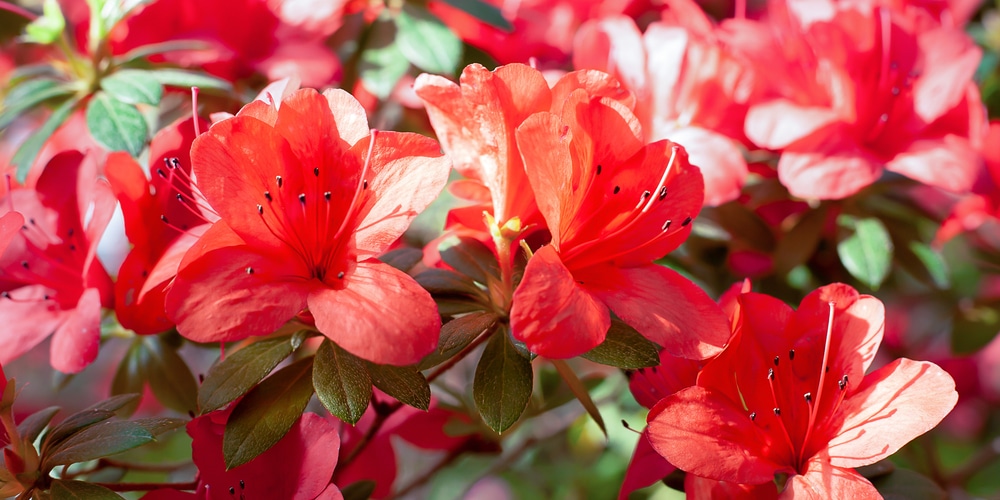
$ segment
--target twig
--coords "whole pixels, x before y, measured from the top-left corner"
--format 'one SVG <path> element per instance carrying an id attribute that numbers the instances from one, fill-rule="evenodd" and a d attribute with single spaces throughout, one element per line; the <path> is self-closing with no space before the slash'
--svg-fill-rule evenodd
<path id="1" fill-rule="evenodd" d="M 91 483 L 117 492 L 142 491 L 150 491 L 160 489 L 191 490 L 195 490 L 198 484 L 196 480 L 186 483 Z"/>

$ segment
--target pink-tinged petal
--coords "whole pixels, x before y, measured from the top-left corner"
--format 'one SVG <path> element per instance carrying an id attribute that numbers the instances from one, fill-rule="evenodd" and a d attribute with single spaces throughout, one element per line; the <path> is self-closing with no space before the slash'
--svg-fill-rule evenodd
<path id="1" fill-rule="evenodd" d="M 741 484 L 704 478 L 693 474 L 686 474 L 684 482 L 684 491 L 688 498 L 694 500 L 770 500 L 779 498 L 775 483 L 771 482 L 754 485 Z"/>
<path id="2" fill-rule="evenodd" d="M 660 363 L 657 367 L 642 369 L 632 372 L 629 378 L 629 388 L 639 404 L 647 408 L 651 408 L 663 398 L 688 387 L 695 385 L 698 375 L 705 362 L 698 360 L 694 360 L 674 356 L 662 349 L 659 355 Z"/>
<path id="3" fill-rule="evenodd" d="M 692 35 L 685 29 L 660 23 L 652 23 L 643 36 L 644 51 L 647 55 L 646 69 L 649 73 L 650 101 L 643 104 L 651 109 L 644 110 L 649 119 L 643 120 L 643 124 L 652 128 L 645 131 L 651 141 L 668 137 L 657 133 L 656 121 L 661 120 L 678 121 L 680 112 L 678 107 L 685 104 L 678 101 L 686 79 L 690 81 L 692 68 L 687 68 L 689 73 L 685 75 L 685 61 Z M 643 112 L 641 108 L 637 110 L 641 117 Z"/>
<path id="4" fill-rule="evenodd" d="M 558 115 L 544 112 L 533 115 L 523 122 L 517 129 L 518 144 L 522 157 L 526 159 L 529 166 L 527 172 L 531 189 L 536 193 L 545 193 L 545 195 L 536 197 L 538 207 L 552 233 L 552 245 L 558 249 L 561 243 L 560 236 L 572 221 L 563 217 L 563 210 L 574 206 L 573 161 L 569 145 L 573 138 L 573 133 L 567 129 Z"/>
<path id="5" fill-rule="evenodd" d="M 554 248 L 550 245 L 540 248 L 529 261 L 520 285 L 515 291 L 510 316 L 513 336 L 527 345 L 528 349 L 542 356 L 555 359 L 569 358 L 585 353 L 602 342 L 610 326 L 610 316 L 607 307 L 582 286 L 562 263 Z"/>
<path id="6" fill-rule="evenodd" d="M 53 335 L 51 346 L 51 361 L 53 368 L 65 373 L 77 373 L 87 366 L 97 358 L 100 336 L 101 314 L 101 299 L 99 289 L 89 288 L 82 293 L 75 309 L 68 311 L 64 313 L 65 319 Z"/>
<path id="7" fill-rule="evenodd" d="M 368 185 L 368 202 L 359 211 L 363 216 L 356 229 L 355 240 L 359 260 L 382 254 L 404 233 L 414 218 L 438 197 L 447 182 L 451 166 L 451 159 L 440 154 L 440 146 L 436 141 L 418 134 L 390 132 L 381 132 L 377 134 L 374 158 L 370 159 L 370 181 Z M 367 156 L 368 140 L 362 140 L 353 149 L 358 152 L 364 151 Z"/>
<path id="8" fill-rule="evenodd" d="M 959 104 L 965 94 L 966 87 L 971 80 L 983 54 L 970 37 L 960 30 L 948 28 L 938 28 L 919 34 L 918 41 L 923 58 L 923 68 L 920 75 L 913 84 L 913 101 L 914 111 L 924 123 L 931 123 Z"/>
<path id="9" fill-rule="evenodd" d="M 683 146 L 688 153 L 691 164 L 700 168 L 705 183 L 705 193 L 704 206 L 717 206 L 738 198 L 748 175 L 747 163 L 737 142 L 723 135 L 698 127 L 685 127 L 671 131 L 661 138 L 654 128 L 652 140 L 666 138 Z"/>
<path id="10" fill-rule="evenodd" d="M 40 343 L 55 330 L 65 319 L 67 312 L 60 309 L 60 305 L 54 300 L 45 301 L 42 297 L 53 294 L 52 290 L 40 285 L 22 287 L 8 293 L 16 300 L 0 300 L 0 321 L 5 326 L 0 332 L 0 364 L 7 364 Z"/>
<path id="11" fill-rule="evenodd" d="M 702 289 L 680 274 L 663 266 L 650 265 L 623 269 L 610 266 L 596 266 L 577 272 L 574 277 L 584 282 L 584 287 L 599 298 L 624 321 L 645 336 L 663 347 L 673 355 L 693 359 L 702 359 L 718 354 L 730 338 L 729 322 L 724 312 Z"/>
<path id="12" fill-rule="evenodd" d="M 663 399 L 649 414 L 647 431 L 650 443 L 657 452 L 677 467 L 689 473 L 708 478 L 739 483 L 758 484 L 772 481 L 776 472 L 794 473 L 790 467 L 772 462 L 767 458 L 769 453 L 764 444 L 769 441 L 767 435 L 751 421 L 746 412 L 735 403 L 720 395 L 702 387 L 694 386 Z"/>
<path id="13" fill-rule="evenodd" d="M 791 477 L 779 498 L 783 500 L 825 500 L 833 498 L 859 500 L 879 500 L 883 497 L 869 481 L 853 470 L 834 466 L 824 463 L 822 458 L 817 457 L 809 461 L 807 470 L 805 474 L 798 474 Z"/>
<path id="14" fill-rule="evenodd" d="M 0 217 L 0 255 L 2 255 L 11 241 L 24 224 L 24 216 L 17 212 L 9 212 Z"/>
<path id="15" fill-rule="evenodd" d="M 339 58 L 326 47 L 311 41 L 299 41 L 289 40 L 277 45 L 269 57 L 256 65 L 256 69 L 272 80 L 294 76 L 300 78 L 305 86 L 320 87 L 327 85 L 340 73 L 341 67 Z"/>
<path id="16" fill-rule="evenodd" d="M 344 279 L 344 289 L 314 288 L 308 296 L 308 305 L 319 330 L 341 347 L 355 355 L 379 364 L 406 365 L 414 363 L 436 348 L 441 323 L 437 308 L 430 295 L 409 276 L 387 265 L 377 262 L 360 262 Z"/>
<path id="17" fill-rule="evenodd" d="M 618 496 L 619 500 L 626 500 L 632 492 L 649 486 L 661 480 L 677 469 L 653 449 L 648 439 L 648 435 L 645 430 L 638 440 L 636 448 L 627 468 L 624 480 Z"/>
<path id="18" fill-rule="evenodd" d="M 300 261 L 261 253 L 247 244 L 230 246 L 238 237 L 221 221 L 213 225 L 188 253 L 166 297 L 165 305 L 169 317 L 174 320 L 181 335 L 196 342 L 224 342 L 242 339 L 250 336 L 270 334 L 304 308 L 311 285 L 300 277 L 309 274 Z"/>
<path id="19" fill-rule="evenodd" d="M 367 120 L 367 114 L 360 103 L 346 91 L 339 89 L 327 89 L 323 94 L 327 101 L 339 134 L 341 138 L 350 144 L 354 144 L 370 134 L 370 130 Z"/>
<path id="20" fill-rule="evenodd" d="M 314 499 L 317 500 L 344 500 L 344 497 L 340 489 L 335 485 L 331 483 Z"/>
<path id="21" fill-rule="evenodd" d="M 909 144 L 903 152 L 897 155 L 887 165 L 887 169 L 896 172 L 923 183 L 954 192 L 964 193 L 970 190 L 980 169 L 981 159 L 978 152 L 972 146 L 967 138 L 949 134 L 939 138 L 927 139 L 919 139 Z"/>
<path id="22" fill-rule="evenodd" d="M 752 142 L 763 148 L 780 150 L 796 142 L 841 119 L 836 112 L 829 108 L 822 107 L 804 107 L 784 99 L 777 99 L 752 106 L 748 111 L 745 124 L 745 133 Z"/>
<path id="23" fill-rule="evenodd" d="M 949 374 L 933 363 L 902 358 L 868 375 L 859 387 L 845 399 L 838 412 L 846 418 L 829 443 L 830 462 L 837 467 L 853 468 L 874 463 L 894 453 L 905 444 L 936 426 L 954 407 L 958 398 L 954 381 Z"/>
<path id="24" fill-rule="evenodd" d="M 781 156 L 778 165 L 779 180 L 796 197 L 808 199 L 841 199 L 854 194 L 877 180 L 881 174 L 881 162 L 851 141 L 845 130 L 834 126 L 820 131 L 786 149 Z"/>

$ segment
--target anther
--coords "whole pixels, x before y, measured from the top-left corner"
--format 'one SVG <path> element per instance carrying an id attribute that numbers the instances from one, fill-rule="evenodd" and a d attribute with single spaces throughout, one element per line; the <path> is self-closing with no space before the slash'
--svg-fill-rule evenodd
<path id="1" fill-rule="evenodd" d="M 48 294 L 44 294 L 46 295 L 43 295 L 43 300 L 46 301 L 50 300 L 50 296 Z"/>
<path id="2" fill-rule="evenodd" d="M 318 177 L 319 175 L 319 168 L 317 167 L 316 166 L 313 170 L 314 175 Z"/>
<path id="3" fill-rule="evenodd" d="M 648 199 L 651 194 L 651 192 L 647 190 L 646 190 L 642 193 L 641 198 L 643 200 L 644 200 Z"/>
<path id="4" fill-rule="evenodd" d="M 169 222 L 166 216 L 161 214 L 160 217 L 161 221 L 169 224 Z"/>
<path id="5" fill-rule="evenodd" d="M 844 390 L 846 388 L 848 381 L 848 377 L 849 376 L 845 375 L 843 377 L 838 383 L 840 390 Z"/>
<path id="6" fill-rule="evenodd" d="M 275 177 L 276 181 L 278 187 L 281 188 L 283 184 L 283 180 L 281 176 L 279 175 Z"/>
<path id="7" fill-rule="evenodd" d="M 74 228 L 69 228 L 67 231 L 67 235 L 70 237 L 74 236 L 75 230 Z"/>
<path id="8" fill-rule="evenodd" d="M 342 271 L 338 273 L 337 276 L 338 279 L 343 279 L 345 275 L 346 274 Z"/>
<path id="9" fill-rule="evenodd" d="M 776 407 L 773 410 L 773 411 L 776 416 L 780 416 L 781 415 L 781 411 L 780 408 Z"/>
<path id="10" fill-rule="evenodd" d="M 178 157 L 174 157 L 170 159 L 173 168 L 180 168 L 181 164 Z"/>
<path id="11" fill-rule="evenodd" d="M 182 195 L 179 192 L 177 195 L 176 193 L 176 198 L 179 202 L 184 203 L 184 199 Z"/>
<path id="12" fill-rule="evenodd" d="M 779 365 L 780 358 L 779 356 L 775 356 L 773 359 L 773 362 L 775 366 Z"/>
<path id="13" fill-rule="evenodd" d="M 368 187 L 368 182 L 369 181 L 365 180 L 363 182 L 363 190 L 366 190 Z"/>
<path id="14" fill-rule="evenodd" d="M 162 177 L 163 178 L 167 178 L 167 177 L 166 173 L 161 169 L 159 167 L 156 171 L 158 175 Z"/>
<path id="15" fill-rule="evenodd" d="M 598 163 L 596 170 L 596 174 L 599 175 L 602 173 L 602 166 L 599 164 Z"/>
<path id="16" fill-rule="evenodd" d="M 241 479 L 239 482 L 240 486 L 240 490 L 245 489 L 245 485 L 244 480 Z"/>
<path id="17" fill-rule="evenodd" d="M 773 381 L 775 377 L 774 370 L 773 368 L 769 368 L 768 373 L 768 380 L 772 380 Z"/>
<path id="18" fill-rule="evenodd" d="M 231 486 L 230 488 L 229 486 L 229 491 L 230 495 L 235 495 L 235 488 Z"/>
<path id="19" fill-rule="evenodd" d="M 892 87 L 891 89 L 891 93 L 893 96 L 897 96 L 900 95 L 901 90 L 897 87 Z"/>
<path id="20" fill-rule="evenodd" d="M 257 204 L 257 210 L 260 215 L 264 214 L 263 213 L 263 207 L 261 204 Z"/>
<path id="21" fill-rule="evenodd" d="M 306 197 L 304 193 L 300 193 L 302 194 L 298 195 L 298 200 L 299 198 L 300 203 L 305 204 L 306 200 Z"/>
<path id="22" fill-rule="evenodd" d="M 789 361 L 794 360 L 795 353 L 794 349 L 791 349 L 789 352 L 789 358 L 791 360 Z"/>
<path id="23" fill-rule="evenodd" d="M 252 267 L 248 267 L 246 268 L 246 272 L 249 276 L 250 275 L 254 274 L 254 270 Z"/>
<path id="24" fill-rule="evenodd" d="M 812 397 L 811 393 L 808 392 L 804 394 L 804 398 L 807 403 L 811 403 L 812 401 Z"/>
<path id="25" fill-rule="evenodd" d="M 618 194 L 620 191 L 620 186 L 615 186 L 613 192 L 613 194 Z"/>
<path id="26" fill-rule="evenodd" d="M 664 231 L 668 230 L 670 226 L 672 221 L 668 219 L 668 220 L 665 221 L 661 228 Z"/>
<path id="27" fill-rule="evenodd" d="M 667 195 L 667 188 L 668 187 L 664 186 L 660 189 L 658 196 L 658 200 L 663 200 Z"/>
<path id="28" fill-rule="evenodd" d="M 685 218 L 686 219 L 682 222 L 682 226 L 686 226 L 690 224 L 692 220 L 693 219 L 689 216 Z"/>
<path id="29" fill-rule="evenodd" d="M 889 118 L 889 116 L 887 113 L 883 113 L 879 118 L 880 122 L 884 122 L 882 123 L 888 122 Z"/>
<path id="30" fill-rule="evenodd" d="M 751 421 L 755 421 L 756 416 L 756 412 L 751 412 L 749 416 L 749 417 Z"/>
<path id="31" fill-rule="evenodd" d="M 269 191 L 265 191 L 264 194 L 265 197 L 268 202 L 270 202 L 272 201 L 272 197 Z"/>
<path id="32" fill-rule="evenodd" d="M 332 193 L 329 191 L 327 191 L 323 193 L 323 196 L 326 201 L 329 201 L 331 198 Z"/>

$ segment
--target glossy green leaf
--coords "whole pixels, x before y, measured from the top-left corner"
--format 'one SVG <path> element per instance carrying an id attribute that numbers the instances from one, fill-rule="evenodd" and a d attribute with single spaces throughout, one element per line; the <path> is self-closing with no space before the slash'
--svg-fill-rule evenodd
<path id="1" fill-rule="evenodd" d="M 379 260 L 391 266 L 396 269 L 407 273 L 422 261 L 423 257 L 423 251 L 419 249 L 410 247 L 403 247 L 388 252 L 379 256 Z"/>
<path id="2" fill-rule="evenodd" d="M 11 164 L 16 166 L 16 178 L 18 182 L 24 183 L 31 168 L 41 149 L 50 137 L 67 119 L 81 101 L 81 97 L 73 97 L 64 102 L 52 112 L 43 124 L 21 144 L 11 160 Z"/>
<path id="3" fill-rule="evenodd" d="M 472 297 L 480 297 L 485 298 L 481 289 L 471 277 L 448 270 L 444 269 L 428 269 L 416 275 L 415 279 L 422 287 L 433 295 L 462 295 Z"/>
<path id="4" fill-rule="evenodd" d="M 140 399 L 141 394 L 116 395 L 71 415 L 54 427 L 45 439 L 45 447 L 55 446 L 68 437 L 86 428 L 106 420 L 116 415 L 119 410 L 135 403 Z"/>
<path id="5" fill-rule="evenodd" d="M 177 353 L 174 347 L 168 346 L 162 336 L 143 336 L 144 346 L 147 353 L 146 362 L 142 368 L 152 391 L 160 403 L 169 408 L 184 414 L 195 411 L 197 404 L 198 385 L 190 369 L 184 361 Z"/>
<path id="6" fill-rule="evenodd" d="M 58 406 L 52 406 L 38 411 L 25 418 L 17 424 L 18 433 L 22 438 L 29 442 L 34 442 L 43 430 L 60 410 Z"/>
<path id="7" fill-rule="evenodd" d="M 101 80 L 101 88 L 119 101 L 130 104 L 142 104 L 157 105 L 162 97 L 163 91 L 163 86 L 145 71 L 124 69 L 116 72 Z"/>
<path id="8" fill-rule="evenodd" d="M 316 352 L 313 373 L 313 385 L 318 398 L 330 413 L 351 424 L 355 424 L 363 415 L 369 404 L 372 394 L 371 379 L 363 361 L 344 350 L 329 340 L 324 340 Z"/>
<path id="9" fill-rule="evenodd" d="M 366 500 L 371 497 L 375 490 L 376 484 L 373 480 L 361 480 L 353 483 L 341 489 L 343 500 Z"/>
<path id="10" fill-rule="evenodd" d="M 581 356 L 584 358 L 599 363 L 626 369 L 637 369 L 659 365 L 659 355 L 660 347 L 643 336 L 633 328 L 620 320 L 613 319 L 611 325 L 604 342 Z"/>
<path id="11" fill-rule="evenodd" d="M 431 394 L 428 382 L 415 366 L 405 366 L 379 365 L 365 361 L 365 363 L 373 384 L 379 389 L 403 403 L 426 411 L 429 407 Z"/>
<path id="12" fill-rule="evenodd" d="M 202 414 L 218 409 L 246 393 L 259 382 L 293 351 L 293 347 L 290 336 L 258 341 L 226 356 L 226 358 L 210 368 L 198 391 L 198 406 Z"/>
<path id="13" fill-rule="evenodd" d="M 565 360 L 550 360 L 560 375 L 567 384 L 574 395 L 581 403 L 585 409 L 598 425 L 607 439 L 607 429 L 602 417 L 596 405 L 591 398 L 586 386 L 576 375 L 566 362 Z"/>
<path id="14" fill-rule="evenodd" d="M 43 13 L 25 27 L 25 41 L 32 43 L 36 43 L 46 45 L 54 43 L 62 34 L 65 28 L 65 19 L 63 15 L 59 4 L 57 0 L 45 0 L 43 3 Z"/>
<path id="15" fill-rule="evenodd" d="M 120 56 L 115 59 L 119 65 L 124 65 L 134 61 L 140 59 L 153 55 L 167 53 L 177 51 L 191 51 L 211 49 L 212 45 L 206 41 L 200 40 L 171 40 L 141 46 L 133 49 Z"/>
<path id="16" fill-rule="evenodd" d="M 223 438 L 223 454 L 227 470 L 246 463 L 272 447 L 286 434 L 300 417 L 313 393 L 312 374 L 314 358 L 310 357 L 298 361 L 277 371 L 258 385 L 236 404 L 227 422 Z"/>
<path id="17" fill-rule="evenodd" d="M 482 284 L 486 284 L 489 279 L 499 281 L 500 272 L 496 257 L 492 251 L 480 241 L 470 237 L 460 237 L 454 236 L 446 239 L 439 244 L 438 249 L 443 261 L 460 273 L 465 275 Z"/>
<path id="18" fill-rule="evenodd" d="M 396 24 L 398 31 L 396 42 L 400 50 L 409 61 L 419 68 L 432 73 L 443 74 L 454 74 L 461 59 L 462 47 L 461 40 L 441 21 L 426 9 L 407 2 L 396 18 Z"/>
<path id="19" fill-rule="evenodd" d="M 883 283 L 889 272 L 891 266 L 893 245 L 887 230 L 883 223 L 879 220 L 874 218 L 858 218 L 848 215 L 841 215 L 838 219 L 838 224 L 846 231 L 846 236 L 839 241 L 837 246 L 838 254 L 845 267 L 851 275 L 872 289 L 876 289 Z"/>
<path id="20" fill-rule="evenodd" d="M 112 380 L 111 395 L 134 394 L 141 394 L 144 390 L 146 374 L 143 368 L 147 361 L 148 354 L 143 347 L 143 337 L 137 337 L 132 342 L 128 350 L 119 365 Z M 140 400 L 136 399 L 126 413 L 130 415 L 138 408 Z"/>
<path id="21" fill-rule="evenodd" d="M 400 49 L 397 43 L 397 28 L 393 22 L 379 18 L 372 24 L 370 34 L 365 47 L 361 54 L 358 67 L 359 75 L 366 89 L 383 101 L 388 98 L 400 80 L 410 68 L 410 62 Z"/>
<path id="22" fill-rule="evenodd" d="M 419 370 L 423 370 L 437 365 L 456 355 L 472 342 L 475 338 L 496 326 L 498 318 L 494 312 L 478 311 L 457 318 L 444 324 L 441 329 L 438 346 L 435 351 L 426 356 L 418 365 Z"/>
<path id="23" fill-rule="evenodd" d="M 228 92 L 232 92 L 232 87 L 230 83 L 224 80 L 207 75 L 199 72 L 176 69 L 159 69 L 146 72 L 154 79 L 162 85 L 184 88 L 197 87 L 202 90 L 207 89 Z"/>
<path id="24" fill-rule="evenodd" d="M 132 420 L 132 422 L 144 428 L 155 437 L 185 425 L 188 421 L 184 419 L 164 417 L 151 417 Z"/>
<path id="25" fill-rule="evenodd" d="M 51 485 L 50 496 L 51 500 L 121 500 L 123 497 L 112 491 L 102 486 L 96 484 L 78 481 L 53 480 Z"/>
<path id="26" fill-rule="evenodd" d="M 72 88 L 62 82 L 45 78 L 26 81 L 9 90 L 4 100 L 3 108 L 0 112 L 0 129 L 4 129 L 20 116 L 50 99 L 66 96 L 73 92 Z"/>
<path id="27" fill-rule="evenodd" d="M 443 2 L 462 11 L 483 22 L 504 31 L 509 32 L 514 28 L 507 19 L 503 17 L 501 10 L 495 5 L 479 0 L 443 0 Z"/>
<path id="28" fill-rule="evenodd" d="M 909 245 L 909 251 L 913 253 L 920 261 L 936 287 L 940 289 L 947 289 L 950 285 L 949 272 L 947 264 L 941 254 L 926 244 L 912 240 Z"/>
<path id="29" fill-rule="evenodd" d="M 494 332 L 486 346 L 476 370 L 473 386 L 473 397 L 478 409 L 487 425 L 497 432 L 502 433 L 517 421 L 527 405 L 532 389 L 532 368 L 530 362 L 518 353 L 507 337 L 506 328 Z"/>
<path id="30" fill-rule="evenodd" d="M 155 440 L 153 435 L 142 426 L 134 422 L 119 420 L 115 420 L 92 425 L 70 436 L 58 445 L 49 450 L 47 455 L 43 460 L 43 468 L 50 468 L 56 466 L 83 462 L 123 452 Z"/>
<path id="31" fill-rule="evenodd" d="M 134 157 L 140 154 L 145 145 L 148 132 L 147 125 L 144 118 L 135 106 L 120 101 L 105 92 L 97 92 L 93 97 L 87 107 L 86 118 L 88 128 L 95 140 L 110 151 L 126 151 Z"/>

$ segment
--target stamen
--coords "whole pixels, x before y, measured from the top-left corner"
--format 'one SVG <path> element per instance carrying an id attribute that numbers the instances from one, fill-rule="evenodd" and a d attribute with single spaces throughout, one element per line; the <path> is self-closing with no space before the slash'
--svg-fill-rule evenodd
<path id="1" fill-rule="evenodd" d="M 314 176 L 319 176 L 319 168 L 317 167 L 316 166 L 313 170 Z"/>
<path id="2" fill-rule="evenodd" d="M 264 195 L 267 201 L 269 202 L 273 201 L 273 199 L 269 191 L 264 191 Z"/>
<path id="3" fill-rule="evenodd" d="M 620 186 L 615 186 L 613 190 L 613 194 L 618 194 L 620 191 Z"/>
<path id="4" fill-rule="evenodd" d="M 812 397 L 811 393 L 808 392 L 804 394 L 804 398 L 807 403 L 811 403 L 812 401 Z"/>
<path id="5" fill-rule="evenodd" d="M 809 410 L 809 418 L 806 433 L 802 442 L 802 449 L 805 449 L 811 436 L 819 410 L 822 399 L 826 374 L 826 370 L 822 369 L 820 374 L 818 386 L 816 392 L 816 401 L 814 405 L 810 405 Z M 829 361 L 829 354 L 832 337 L 832 333 L 835 307 L 835 301 L 828 302 L 829 312 L 829 316 L 821 367 L 827 366 Z M 796 457 L 799 461 L 802 457 Z"/>
<path id="6" fill-rule="evenodd" d="M 257 204 L 257 210 L 260 215 L 263 215 L 263 207 L 261 204 Z"/>
<path id="7" fill-rule="evenodd" d="M 275 177 L 278 188 L 281 188 L 283 184 L 283 181 L 282 176 L 278 175 Z"/>
<path id="8" fill-rule="evenodd" d="M 756 412 L 751 412 L 749 415 L 749 417 L 751 421 L 755 421 L 756 416 Z"/>
<path id="9" fill-rule="evenodd" d="M 798 454 L 787 429 L 783 421 L 780 417 L 781 413 L 776 394 L 774 384 L 775 376 L 773 367 L 768 369 L 768 383 L 770 390 L 774 407 L 773 409 L 775 416 L 779 417 L 778 420 L 780 427 L 788 445 L 792 456 L 797 459 Z"/>
<path id="10" fill-rule="evenodd" d="M 254 274 L 254 270 L 252 267 L 248 267 L 246 268 L 246 272 L 249 276 L 250 275 Z"/>
<path id="11" fill-rule="evenodd" d="M 777 366 L 779 365 L 780 357 L 778 356 L 774 356 L 773 361 L 774 365 Z"/>
<path id="12" fill-rule="evenodd" d="M 343 279 L 345 275 L 346 274 L 342 271 L 340 272 L 338 272 L 337 277 L 339 279 Z"/>
<path id="13" fill-rule="evenodd" d="M 789 352 L 789 358 L 791 360 L 789 361 L 794 360 L 795 353 L 794 349 L 791 349 Z"/>
<path id="14" fill-rule="evenodd" d="M 686 219 L 682 222 L 682 226 L 686 227 L 688 225 L 691 223 L 692 219 L 689 215 L 688 217 L 684 218 Z"/>
<path id="15" fill-rule="evenodd" d="M 662 186 L 659 192 L 658 199 L 662 201 L 667 195 L 668 190 L 666 186 Z"/>
<path id="16" fill-rule="evenodd" d="M 602 165 L 598 164 L 596 168 L 596 174 L 599 175 L 602 173 Z"/>
<path id="17" fill-rule="evenodd" d="M 662 231 L 666 231 L 668 230 L 670 226 L 672 221 L 668 219 L 668 220 L 665 221 L 661 228 Z"/>

